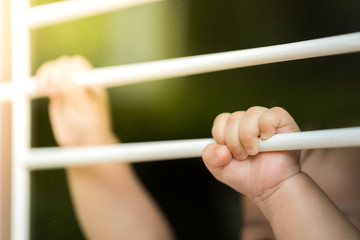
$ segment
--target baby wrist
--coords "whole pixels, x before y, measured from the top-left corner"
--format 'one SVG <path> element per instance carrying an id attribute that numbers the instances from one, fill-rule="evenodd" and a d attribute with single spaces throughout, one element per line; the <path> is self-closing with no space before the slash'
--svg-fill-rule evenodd
<path id="1" fill-rule="evenodd" d="M 271 222 L 272 217 L 285 206 L 290 203 L 292 198 L 299 194 L 299 188 L 300 190 L 306 181 L 307 183 L 309 176 L 303 172 L 299 172 L 283 181 L 283 182 L 258 197 L 253 199 L 253 200 L 258 207 L 263 213 L 267 219 Z"/>

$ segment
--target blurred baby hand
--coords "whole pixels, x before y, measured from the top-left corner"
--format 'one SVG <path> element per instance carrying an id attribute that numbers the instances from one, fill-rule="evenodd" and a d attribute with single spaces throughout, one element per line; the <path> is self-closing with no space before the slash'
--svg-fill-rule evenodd
<path id="1" fill-rule="evenodd" d="M 50 99 L 49 112 L 52 127 L 55 138 L 59 145 L 66 146 L 109 144 L 117 142 L 112 132 L 107 95 L 104 89 L 92 87 L 81 87 L 72 82 L 71 75 L 78 71 L 90 69 L 91 65 L 87 60 L 80 56 L 68 57 L 64 56 L 56 60 L 47 62 L 40 66 L 36 74 L 37 83 L 39 92 L 48 95 Z"/>
<path id="2" fill-rule="evenodd" d="M 262 107 L 253 107 L 245 111 L 241 111 L 233 113 L 225 113 L 221 114 L 215 119 L 212 131 L 216 144 L 211 144 L 206 147 L 203 153 L 203 159 L 209 171 L 213 174 L 215 178 L 254 200 L 265 198 L 275 191 L 280 184 L 287 179 L 295 175 L 301 171 L 299 160 L 299 151 L 275 152 L 259 153 L 259 137 L 266 140 L 275 134 L 300 131 L 297 125 L 290 115 L 284 109 L 277 107 L 269 109 Z"/>

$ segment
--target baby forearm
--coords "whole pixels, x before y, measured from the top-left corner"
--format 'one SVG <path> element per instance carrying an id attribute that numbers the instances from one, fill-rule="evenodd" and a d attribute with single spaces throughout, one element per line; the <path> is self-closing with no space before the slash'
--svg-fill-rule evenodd
<path id="1" fill-rule="evenodd" d="M 131 167 L 128 163 L 100 163 L 95 165 L 72 167 L 67 169 L 67 175 L 73 203 L 74 204 L 77 217 L 87 239 L 123 239 L 132 240 L 130 239 L 167 240 L 172 239 L 172 233 L 164 216 L 161 211 L 138 179 Z M 97 144 L 115 144 L 119 141 L 111 134 L 104 134 L 103 137 L 96 138 L 92 143 Z M 143 230 L 138 231 L 139 227 Z"/>
<path id="2" fill-rule="evenodd" d="M 67 172 L 72 198 L 78 219 L 85 234 L 88 239 L 128 239 L 167 240 L 172 239 L 172 234 L 167 222 L 161 211 L 151 197 L 145 190 L 128 164 L 122 163 L 110 163 L 91 166 L 69 168 Z"/>
<path id="3" fill-rule="evenodd" d="M 269 221 L 271 225 L 277 240 L 286 239 L 324 239 L 329 240 L 334 239 L 360 239 L 360 233 L 352 224 L 323 192 L 309 176 L 304 173 L 300 173 L 283 182 L 273 194 L 264 200 L 256 203 Z"/>

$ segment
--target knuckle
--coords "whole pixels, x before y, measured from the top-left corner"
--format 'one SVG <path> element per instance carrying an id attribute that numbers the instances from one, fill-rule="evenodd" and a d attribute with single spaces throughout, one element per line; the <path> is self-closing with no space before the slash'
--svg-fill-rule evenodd
<path id="1" fill-rule="evenodd" d="M 76 55 L 72 57 L 71 60 L 72 61 L 76 63 L 81 64 L 85 63 L 86 61 L 83 57 L 79 55 Z"/>
<path id="2" fill-rule="evenodd" d="M 60 60 L 66 60 L 71 58 L 71 57 L 67 55 L 62 55 L 64 56 L 61 56 L 57 59 Z"/>
<path id="3" fill-rule="evenodd" d="M 277 106 L 273 107 L 272 106 L 271 110 L 279 111 L 283 111 L 285 110 L 281 107 Z"/>
<path id="4" fill-rule="evenodd" d="M 80 60 L 84 60 L 84 57 L 78 54 L 74 55 L 73 54 L 72 59 Z"/>
<path id="5" fill-rule="evenodd" d="M 250 107 L 247 111 L 247 112 L 252 113 L 252 112 L 256 112 L 263 107 L 257 106 L 252 106 L 254 107 Z"/>
<path id="6" fill-rule="evenodd" d="M 250 107 L 246 112 L 247 115 L 254 115 L 259 113 L 260 112 L 265 111 L 263 110 L 267 108 L 265 108 L 260 106 L 252 106 L 254 107 Z"/>
<path id="7" fill-rule="evenodd" d="M 217 127 L 219 125 L 227 122 L 228 116 L 231 114 L 227 113 L 222 113 L 220 114 L 215 118 L 213 123 L 213 127 Z"/>
<path id="8" fill-rule="evenodd" d="M 240 121 L 242 118 L 245 112 L 243 111 L 239 111 L 232 113 L 229 117 L 229 121 Z"/>
<path id="9" fill-rule="evenodd" d="M 215 118 L 214 123 L 215 123 L 222 120 L 222 119 L 226 118 L 231 114 L 229 113 L 222 113 L 220 114 Z"/>
<path id="10" fill-rule="evenodd" d="M 271 111 L 278 114 L 281 114 L 286 112 L 286 110 L 280 107 L 276 106 L 277 107 L 273 107 L 269 110 Z"/>
<path id="11" fill-rule="evenodd" d="M 266 114 L 261 115 L 261 116 L 258 121 L 259 121 L 259 126 L 264 125 L 266 125 L 270 123 L 273 117 L 271 117 L 273 116 L 269 114 L 269 112 L 264 113 Z"/>
<path id="12" fill-rule="evenodd" d="M 37 76 L 40 77 L 38 76 L 42 77 L 47 74 L 47 72 L 53 68 L 54 64 L 54 62 L 52 61 L 48 61 L 50 62 L 47 62 L 41 65 L 38 69 L 36 73 Z"/>
<path id="13" fill-rule="evenodd" d="M 92 67 L 89 61 L 82 56 L 80 55 L 76 55 L 72 57 L 73 64 L 74 63 L 78 65 L 80 66 L 78 67 L 86 68 L 90 68 Z"/>
<path id="14" fill-rule="evenodd" d="M 69 61 L 70 57 L 66 55 L 60 57 L 56 60 L 54 61 L 58 64 L 62 64 L 68 61 Z"/>

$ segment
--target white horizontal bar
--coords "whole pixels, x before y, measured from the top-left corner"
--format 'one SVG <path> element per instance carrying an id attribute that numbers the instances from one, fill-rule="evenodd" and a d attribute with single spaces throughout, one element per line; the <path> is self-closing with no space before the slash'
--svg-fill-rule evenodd
<path id="1" fill-rule="evenodd" d="M 202 150 L 205 146 L 214 141 L 211 139 L 197 139 L 193 140 L 185 140 L 163 141 L 155 142 L 133 143 L 128 143 L 111 145 L 99 146 L 72 147 L 62 148 L 52 147 L 54 148 L 36 148 L 30 151 L 28 160 L 25 164 L 31 169 L 42 169 L 55 168 L 78 165 L 90 164 L 104 162 L 116 162 L 120 161 L 131 162 L 156 161 L 161 160 L 176 159 L 197 157 L 201 155 Z"/>
<path id="2" fill-rule="evenodd" d="M 42 97 L 44 96 L 37 93 L 37 88 L 36 83 L 32 77 L 30 81 L 25 81 L 20 84 L 13 82 L 15 81 L 0 82 L 0 103 L 2 102 L 11 101 L 15 95 L 15 91 L 22 92 L 32 98 L 38 97 Z"/>
<path id="3" fill-rule="evenodd" d="M 25 164 L 31 169 L 46 169 L 108 162 L 117 162 L 121 161 L 130 162 L 138 162 L 177 159 L 200 157 L 205 146 L 215 141 L 212 139 L 195 139 L 191 140 L 183 140 L 120 144 L 114 145 L 60 148 L 38 148 L 30 150 L 29 157 Z M 352 147 L 360 145 L 360 127 L 346 128 L 281 134 L 276 135 L 265 141 L 260 140 L 260 152 L 270 151 L 293 150 L 303 149 L 318 148 Z"/>
<path id="4" fill-rule="evenodd" d="M 78 72 L 73 75 L 73 80 L 80 85 L 93 86 L 111 87 L 176 77 L 230 69 L 271 63 L 301 59 L 340 54 L 356 52 L 360 52 L 360 32 L 348 34 L 331 37 L 273 46 L 211 54 L 171 59 L 149 62 L 100 68 Z M 28 82 L 20 87 L 31 97 L 40 97 L 36 92 L 36 85 L 33 77 Z M 11 100 L 5 97 L 1 100 Z"/>
<path id="5" fill-rule="evenodd" d="M 85 85 L 97 85 L 109 87 L 148 81 L 178 77 L 209 72 L 238 68 L 257 65 L 279 62 L 301 59 L 355 52 L 360 52 L 360 32 L 348 34 L 318 39 L 266 47 L 210 54 L 179 58 L 143 63 L 139 63 L 121 66 L 108 67 L 95 69 L 91 71 L 81 72 L 74 75 L 74 79 L 77 83 Z"/>
<path id="6" fill-rule="evenodd" d="M 292 133 L 279 134 L 275 135 L 269 139 L 264 141 L 260 140 L 260 152 L 275 151 L 293 150 L 308 149 L 331 148 L 347 147 L 351 147 L 360 146 L 360 127 L 351 127 L 349 128 L 342 128 L 325 130 L 307 131 Z"/>
<path id="7" fill-rule="evenodd" d="M 30 8 L 29 14 L 27 23 L 29 28 L 36 28 L 50 25 L 63 22 L 77 19 L 94 15 L 131 7 L 143 4 L 160 1 L 162 0 L 67 0 L 48 4 L 45 4 Z"/>

